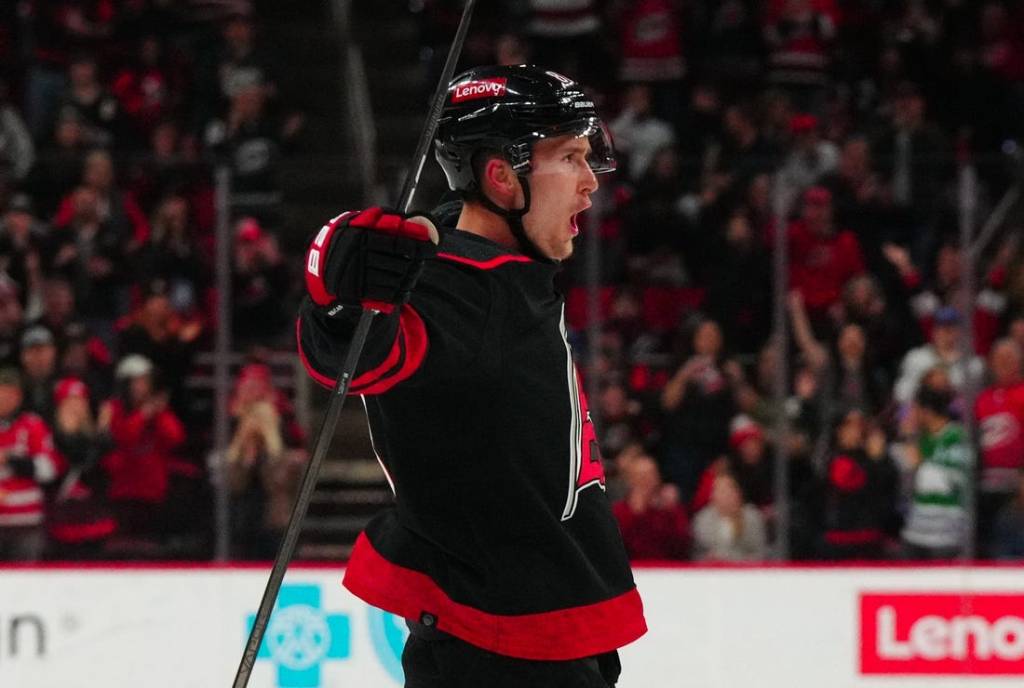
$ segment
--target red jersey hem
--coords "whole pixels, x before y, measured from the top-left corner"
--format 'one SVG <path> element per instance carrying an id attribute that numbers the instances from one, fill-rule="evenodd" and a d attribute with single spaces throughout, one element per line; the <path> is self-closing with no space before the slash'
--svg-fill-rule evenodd
<path id="1" fill-rule="evenodd" d="M 359 598 L 372 605 L 411 620 L 419 621 L 424 613 L 434 615 L 439 629 L 481 648 L 503 655 L 532 660 L 568 660 L 600 654 L 619 648 L 641 637 L 647 630 L 640 597 L 636 588 L 608 600 L 588 605 L 547 612 L 517 615 L 492 614 L 454 601 L 426 574 L 395 564 L 382 557 L 363 532 L 358 538 L 344 576 L 343 585 Z"/>

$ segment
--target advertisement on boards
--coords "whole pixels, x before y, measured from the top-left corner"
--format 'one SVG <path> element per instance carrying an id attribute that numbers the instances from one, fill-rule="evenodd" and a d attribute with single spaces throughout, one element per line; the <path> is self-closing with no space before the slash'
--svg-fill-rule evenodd
<path id="1" fill-rule="evenodd" d="M 846 688 L 998 688 L 1024 685 L 1024 568 L 718 568 L 639 568 L 636 573 L 650 632 L 622 650 L 623 675 L 619 687 L 790 688 L 807 685 Z M 148 688 L 203 688 L 230 686 L 268 574 L 261 568 L 146 568 L 0 568 L 0 685 L 27 688 L 102 688 L 144 685 Z M 396 688 L 402 685 L 401 652 L 408 633 L 402 620 L 362 604 L 340 585 L 341 567 L 295 567 L 287 574 L 250 682 L 251 688 Z"/>

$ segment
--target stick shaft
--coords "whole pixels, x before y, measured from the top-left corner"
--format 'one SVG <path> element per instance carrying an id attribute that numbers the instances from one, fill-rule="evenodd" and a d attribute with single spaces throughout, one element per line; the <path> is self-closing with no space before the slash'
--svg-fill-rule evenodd
<path id="1" fill-rule="evenodd" d="M 246 688 L 261 645 L 288 566 L 294 554 L 303 521 L 316 485 L 322 461 L 326 453 L 374 318 L 380 312 L 373 309 L 363 309 L 345 358 L 343 367 L 334 387 L 330 401 L 315 439 L 313 451 L 304 473 L 298 495 L 266 586 L 233 683 L 233 688 Z M 402 212 L 407 212 L 417 185 L 443 108 L 448 86 L 463 46 L 476 0 L 468 0 L 432 101 L 430 110 L 413 159 L 413 164 L 404 183 L 398 206 Z"/>
<path id="2" fill-rule="evenodd" d="M 347 353 L 343 369 L 336 383 L 327 409 L 316 438 L 312 454 L 304 473 L 299 493 L 293 507 L 290 519 L 271 572 L 233 684 L 233 688 L 246 688 L 287 568 L 295 551 L 303 520 L 316 485 L 321 463 L 330 445 L 330 441 L 368 334 L 372 320 L 380 311 L 365 308 L 361 315 Z"/>

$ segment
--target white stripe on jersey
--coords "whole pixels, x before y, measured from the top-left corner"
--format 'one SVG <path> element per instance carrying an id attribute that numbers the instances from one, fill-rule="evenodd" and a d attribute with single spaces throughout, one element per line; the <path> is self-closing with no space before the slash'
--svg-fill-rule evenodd
<path id="1" fill-rule="evenodd" d="M 576 487 L 577 480 L 581 469 L 582 423 L 580 398 L 571 348 L 567 339 L 567 331 L 565 321 L 564 305 L 563 303 L 560 321 L 560 330 L 566 350 L 567 380 L 569 392 L 571 419 L 569 438 L 570 442 L 569 453 L 569 474 L 568 495 L 561 519 L 563 521 L 570 519 L 573 515 L 576 507 L 578 493 Z"/>

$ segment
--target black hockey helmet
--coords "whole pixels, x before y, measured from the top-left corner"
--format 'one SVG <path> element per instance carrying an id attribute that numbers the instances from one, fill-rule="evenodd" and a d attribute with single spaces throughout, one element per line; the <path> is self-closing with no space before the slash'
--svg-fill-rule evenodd
<path id="1" fill-rule="evenodd" d="M 535 255 L 540 253 L 526 237 L 520 221 L 530 208 L 530 191 L 527 176 L 531 170 L 531 158 L 534 144 L 541 139 L 567 135 L 589 138 L 591 148 L 588 163 L 595 174 L 610 172 L 617 168 L 610 136 L 597 113 L 594 102 L 575 81 L 534 65 L 479 67 L 463 72 L 449 84 L 448 94 L 435 135 L 435 155 L 446 176 L 450 188 L 468 198 L 477 199 L 493 212 L 505 217 L 524 250 Z M 508 160 L 521 182 L 525 198 L 524 208 L 511 210 L 502 209 L 481 193 L 474 166 L 474 157 L 482 153 L 496 153 Z"/>
<path id="2" fill-rule="evenodd" d="M 590 166 L 596 174 L 614 171 L 616 163 L 610 138 L 590 98 L 577 83 L 564 76 L 535 66 L 520 65 L 483 67 L 467 70 L 449 84 L 448 95 L 435 135 L 435 153 L 452 189 L 459 191 L 474 191 L 479 187 L 473 169 L 473 155 L 482 150 L 499 152 L 505 156 L 517 174 L 526 175 L 529 171 L 533 143 L 541 139 L 564 135 L 587 136 L 591 144 Z"/>

